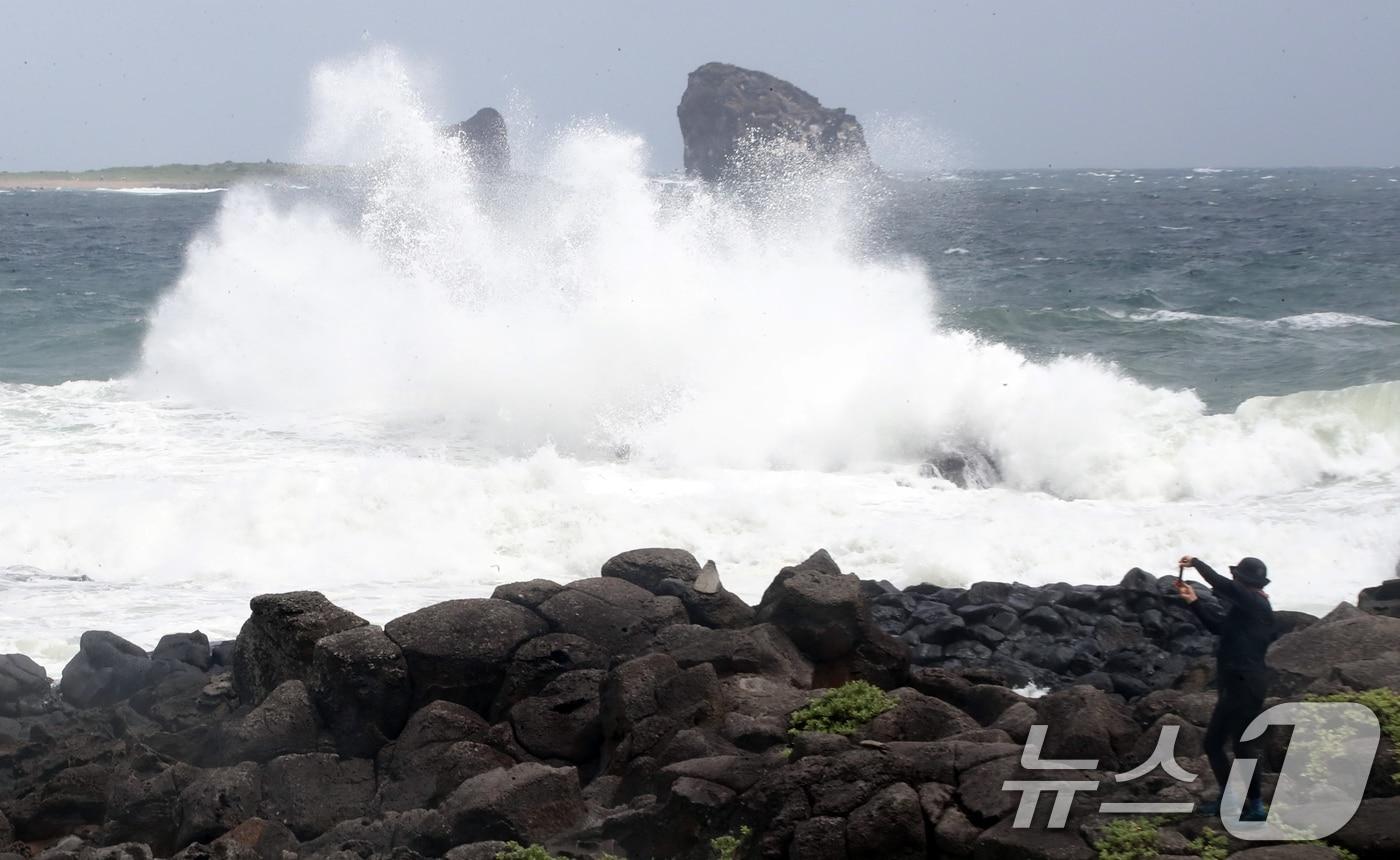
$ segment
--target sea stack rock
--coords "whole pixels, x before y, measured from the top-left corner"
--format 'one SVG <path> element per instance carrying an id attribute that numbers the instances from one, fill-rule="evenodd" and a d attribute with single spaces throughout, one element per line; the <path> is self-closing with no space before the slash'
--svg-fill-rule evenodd
<path id="1" fill-rule="evenodd" d="M 505 121 L 501 114 L 494 108 L 486 107 L 479 110 L 469 119 L 449 127 L 448 132 L 459 140 L 468 153 L 477 170 L 486 175 L 503 175 L 510 170 L 510 152 Z"/>
<path id="2" fill-rule="evenodd" d="M 850 158 L 866 162 L 870 161 L 862 129 L 857 119 L 842 108 L 824 108 L 817 98 L 790 83 L 763 72 L 712 61 L 691 72 L 677 112 L 684 144 L 684 164 L 687 172 L 712 182 L 724 176 L 740 143 L 751 138 L 789 141 L 808 151 L 827 158 Z"/>

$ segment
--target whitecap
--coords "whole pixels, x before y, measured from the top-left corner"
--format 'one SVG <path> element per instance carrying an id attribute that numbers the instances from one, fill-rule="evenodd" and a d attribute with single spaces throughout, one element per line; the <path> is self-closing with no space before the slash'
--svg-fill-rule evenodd
<path id="1" fill-rule="evenodd" d="M 1317 312 L 1286 317 L 1271 322 L 1273 324 L 1290 328 L 1309 330 L 1318 330 L 1359 326 L 1364 327 L 1394 327 L 1400 324 L 1396 322 L 1363 315 L 1332 312 Z"/>
<path id="2" fill-rule="evenodd" d="M 148 196 L 157 196 L 195 194 L 206 194 L 227 191 L 226 187 L 200 188 L 170 188 L 154 187 L 111 188 L 101 187 L 92 190 L 105 193 L 115 193 Z"/>
<path id="3" fill-rule="evenodd" d="M 1301 330 L 1321 330 L 1359 326 L 1372 327 L 1395 327 L 1400 323 L 1363 315 L 1334 312 L 1318 312 L 1265 320 L 1236 316 L 1203 314 L 1176 310 L 1156 310 L 1148 312 L 1124 313 L 1109 310 L 1104 312 L 1116 318 L 1139 322 L 1171 322 L 1198 321 L 1249 328 L 1281 328 Z"/>
<path id="4" fill-rule="evenodd" d="M 943 252 L 944 255 L 966 255 L 970 253 L 968 249 L 960 247 L 950 247 Z"/>

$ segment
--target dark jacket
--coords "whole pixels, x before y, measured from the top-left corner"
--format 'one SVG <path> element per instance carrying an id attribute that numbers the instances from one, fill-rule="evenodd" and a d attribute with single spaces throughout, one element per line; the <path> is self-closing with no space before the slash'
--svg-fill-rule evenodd
<path id="1" fill-rule="evenodd" d="M 1249 675 L 1264 675 L 1268 672 L 1265 655 L 1276 634 L 1272 607 L 1268 598 L 1262 591 L 1248 587 L 1218 573 L 1200 559 L 1195 559 L 1192 565 L 1212 587 L 1214 594 L 1225 600 L 1229 607 L 1228 612 L 1199 600 L 1190 604 L 1207 629 L 1220 637 L 1217 656 L 1219 673 L 1232 672 Z"/>

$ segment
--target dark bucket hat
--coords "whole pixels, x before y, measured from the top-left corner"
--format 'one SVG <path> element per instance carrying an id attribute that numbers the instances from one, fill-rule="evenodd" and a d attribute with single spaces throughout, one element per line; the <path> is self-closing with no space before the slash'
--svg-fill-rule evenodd
<path id="1" fill-rule="evenodd" d="M 1252 557 L 1245 557 L 1237 564 L 1228 568 L 1238 581 L 1250 587 L 1261 588 L 1270 582 L 1267 573 L 1267 567 L 1260 559 Z"/>

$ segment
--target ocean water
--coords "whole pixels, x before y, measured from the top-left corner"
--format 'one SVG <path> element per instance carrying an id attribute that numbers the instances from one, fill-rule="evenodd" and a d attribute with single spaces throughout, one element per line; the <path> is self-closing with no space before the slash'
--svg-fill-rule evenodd
<path id="1" fill-rule="evenodd" d="M 355 167 L 310 188 L 245 186 L 203 194 L 0 192 L 0 652 L 25 651 L 56 671 L 86 629 L 110 629 L 148 647 L 164 632 L 200 628 L 216 639 L 235 635 L 254 593 L 312 587 L 377 623 L 441 598 L 484 595 L 503 581 L 591 576 L 612 553 L 637 546 L 680 546 L 717 563 L 727 586 L 753 601 L 780 567 L 825 546 L 847 570 L 896 582 L 1112 582 L 1133 565 L 1168 573 L 1183 552 L 1223 565 L 1249 553 L 1270 563 L 1276 606 L 1321 611 L 1394 573 L 1400 548 L 1400 169 L 989 170 L 863 178 L 797 163 L 734 195 L 647 173 L 645 141 L 585 122 L 538 143 L 523 175 L 489 183 L 475 177 L 394 59 L 380 55 L 317 71 L 303 159 Z M 950 452 L 995 463 L 988 485 L 958 489 L 920 466 Z"/>

